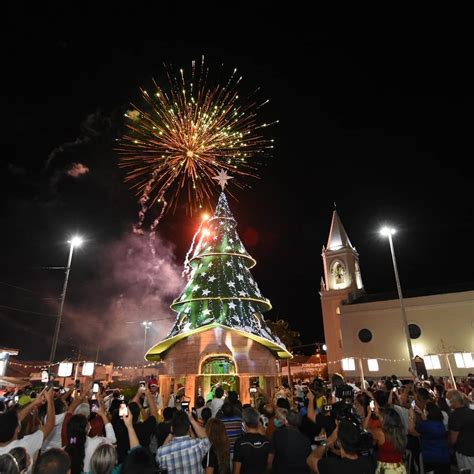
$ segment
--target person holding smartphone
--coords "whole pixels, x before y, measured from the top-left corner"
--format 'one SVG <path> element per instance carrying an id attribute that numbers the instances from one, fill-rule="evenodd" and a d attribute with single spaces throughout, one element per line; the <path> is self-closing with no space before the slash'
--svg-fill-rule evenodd
<path id="1" fill-rule="evenodd" d="M 155 397 L 149 388 L 145 386 L 139 386 L 136 394 L 131 403 L 129 404 L 128 409 L 133 419 L 134 428 L 140 442 L 140 445 L 147 448 L 150 445 L 151 437 L 155 432 L 159 416 Z M 144 396 L 149 409 L 149 415 L 143 409 L 141 402 L 142 395 Z M 140 413 L 144 417 L 143 421 L 140 421 Z M 127 445 L 127 450 L 129 449 Z"/>
<path id="2" fill-rule="evenodd" d="M 34 402 L 30 403 L 19 411 L 11 410 L 0 415 L 0 424 L 2 427 L 3 438 L 0 442 L 0 455 L 8 453 L 12 449 L 19 447 L 24 447 L 34 462 L 36 455 L 40 449 L 45 438 L 47 438 L 54 428 L 55 415 L 54 398 L 54 393 L 52 389 L 48 390 L 44 389 Z M 18 439 L 21 423 L 28 415 L 45 403 L 47 404 L 47 416 L 45 424 L 32 434 L 24 436 L 22 439 Z"/>
<path id="3" fill-rule="evenodd" d="M 62 447 L 67 443 L 67 427 L 69 422 L 73 415 L 80 414 L 86 417 L 90 425 L 90 430 L 88 434 L 89 437 L 94 437 L 103 433 L 104 427 L 104 423 L 102 417 L 95 414 L 91 415 L 91 405 L 88 398 L 91 396 L 92 382 L 88 382 L 85 386 L 83 392 L 80 394 L 76 392 L 75 397 L 68 409 L 62 425 L 61 433 Z"/>
<path id="4" fill-rule="evenodd" d="M 324 405 L 320 413 L 316 412 L 316 398 L 314 392 L 311 390 L 309 390 L 307 395 L 308 401 L 307 418 L 315 424 L 317 429 L 315 435 L 317 437 L 324 431 L 328 437 L 332 434 L 336 427 L 336 421 L 332 413 L 332 409 L 325 408 L 333 405 L 328 404 Z"/>
<path id="5" fill-rule="evenodd" d="M 71 457 L 71 464 L 77 466 L 83 466 L 81 471 L 90 472 L 90 461 L 93 454 L 97 447 L 104 443 L 113 444 L 117 442 L 113 426 L 107 418 L 105 408 L 101 394 L 99 392 L 95 395 L 99 404 L 99 408 L 97 414 L 102 420 L 105 427 L 106 436 L 97 436 L 91 437 L 87 435 L 91 430 L 90 424 L 85 416 L 80 414 L 71 417 L 67 429 L 67 443 L 65 449 Z M 84 452 L 82 459 L 77 458 Z"/>

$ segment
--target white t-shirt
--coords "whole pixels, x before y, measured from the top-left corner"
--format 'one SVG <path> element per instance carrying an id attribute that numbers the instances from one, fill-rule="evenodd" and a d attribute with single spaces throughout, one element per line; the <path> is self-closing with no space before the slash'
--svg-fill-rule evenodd
<path id="1" fill-rule="evenodd" d="M 29 468 L 28 472 L 31 472 L 31 468 L 36 454 L 38 450 L 40 450 L 43 443 L 44 437 L 42 430 L 38 430 L 34 433 L 26 436 L 21 439 L 12 441 L 7 445 L 0 448 L 0 455 L 6 454 L 11 450 L 18 447 L 22 447 L 26 449 L 32 461 Z"/>
<path id="2" fill-rule="evenodd" d="M 66 413 L 61 414 L 55 415 L 55 424 L 53 429 L 49 436 L 45 439 L 41 448 L 42 452 L 52 448 L 62 448 L 61 438 L 61 434 L 62 426 Z"/>
<path id="3" fill-rule="evenodd" d="M 303 385 L 297 384 L 294 386 L 296 393 L 296 397 L 299 398 L 304 398 L 304 396 Z"/>
<path id="4" fill-rule="evenodd" d="M 219 398 L 215 397 L 212 401 L 210 406 L 212 413 L 212 417 L 215 417 L 221 408 L 224 403 L 224 402 L 223 398 Z"/>
<path id="5" fill-rule="evenodd" d="M 93 454 L 98 446 L 105 443 L 112 444 L 116 444 L 116 438 L 114 430 L 111 423 L 107 423 L 105 426 L 106 436 L 104 437 L 100 436 L 92 437 L 86 436 L 84 463 L 83 472 L 90 472 L 90 461 Z"/>

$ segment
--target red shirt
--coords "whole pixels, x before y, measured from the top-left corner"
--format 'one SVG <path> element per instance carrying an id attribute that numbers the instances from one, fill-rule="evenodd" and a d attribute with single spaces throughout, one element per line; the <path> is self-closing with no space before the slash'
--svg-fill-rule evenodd
<path id="1" fill-rule="evenodd" d="M 391 463 L 399 463 L 403 462 L 403 454 L 395 449 L 392 443 L 388 439 L 385 434 L 385 440 L 384 444 L 380 445 L 378 448 L 378 461 L 382 462 Z"/>

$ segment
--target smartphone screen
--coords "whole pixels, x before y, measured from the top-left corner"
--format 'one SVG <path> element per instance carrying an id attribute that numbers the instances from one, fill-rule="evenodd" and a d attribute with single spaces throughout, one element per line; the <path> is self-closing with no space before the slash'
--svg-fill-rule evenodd
<path id="1" fill-rule="evenodd" d="M 128 416 L 128 409 L 126 404 L 125 403 L 121 403 L 119 409 L 119 416 L 121 417 Z"/>
<path id="2" fill-rule="evenodd" d="M 146 387 L 146 382 L 144 381 L 140 381 L 139 384 L 140 387 Z"/>
<path id="3" fill-rule="evenodd" d="M 43 383 L 47 383 L 49 380 L 49 376 L 48 371 L 44 370 L 41 373 L 41 382 Z"/>
<path id="4" fill-rule="evenodd" d="M 181 405 L 182 410 L 188 412 L 189 412 L 189 402 L 182 402 Z"/>
<path id="5" fill-rule="evenodd" d="M 411 405 L 411 406 L 414 410 L 416 406 L 416 401 L 414 400 L 412 400 Z"/>
<path id="6" fill-rule="evenodd" d="M 91 409 L 91 410 L 93 413 L 97 413 L 99 410 L 99 409 L 98 405 L 94 404 L 92 404 Z"/>
<path id="7" fill-rule="evenodd" d="M 94 383 L 93 386 L 93 393 L 98 393 L 99 391 L 99 385 L 98 383 Z"/>
<path id="8" fill-rule="evenodd" d="M 374 400 L 371 400 L 369 403 L 369 404 L 371 411 L 374 411 L 375 409 L 375 404 Z"/>

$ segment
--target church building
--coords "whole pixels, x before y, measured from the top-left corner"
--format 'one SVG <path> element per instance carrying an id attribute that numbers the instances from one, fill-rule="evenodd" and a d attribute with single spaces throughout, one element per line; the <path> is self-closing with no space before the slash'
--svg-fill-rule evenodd
<path id="1" fill-rule="evenodd" d="M 395 374 L 402 377 L 410 376 L 410 362 L 399 297 L 392 295 L 379 294 L 367 295 L 364 289 L 358 252 L 350 240 L 336 210 L 334 210 L 328 240 L 322 251 L 324 270 L 320 291 L 329 374 L 342 371 L 348 377 L 359 378 L 362 374 L 367 378 Z M 474 349 L 474 287 L 447 288 L 437 291 L 403 291 L 409 331 L 414 356 L 422 357 L 429 374 L 435 376 L 448 376 L 450 368 L 455 376 L 464 376 L 474 371 L 473 353 Z"/>

